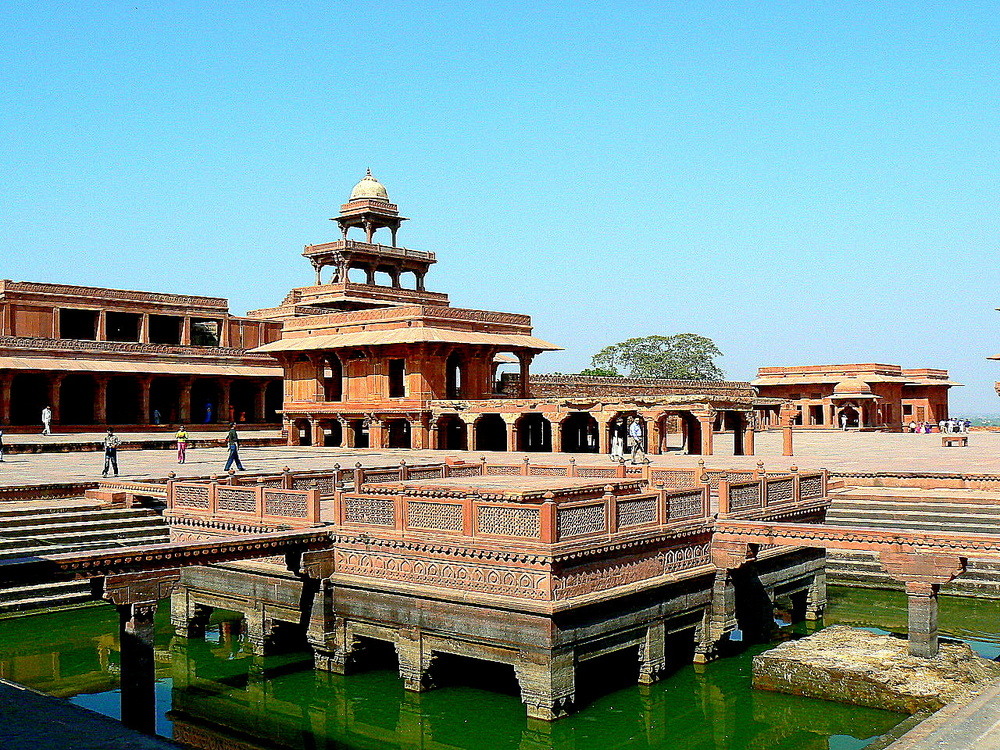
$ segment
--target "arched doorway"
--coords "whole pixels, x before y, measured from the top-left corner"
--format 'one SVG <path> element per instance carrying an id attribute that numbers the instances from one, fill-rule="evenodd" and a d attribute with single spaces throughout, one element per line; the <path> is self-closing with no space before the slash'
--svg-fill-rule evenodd
<path id="1" fill-rule="evenodd" d="M 446 398 L 453 399 L 458 399 L 463 398 L 464 392 L 464 381 L 463 360 L 460 353 L 456 351 L 449 356 L 446 362 Z"/>
<path id="2" fill-rule="evenodd" d="M 522 415 L 516 424 L 519 450 L 527 452 L 548 452 L 552 451 L 551 422 L 540 413 L 531 413 Z"/>
<path id="3" fill-rule="evenodd" d="M 507 451 L 507 423 L 500 414 L 483 414 L 474 422 L 475 450 L 486 451 Z"/>
<path id="4" fill-rule="evenodd" d="M 561 451 L 569 453 L 595 453 L 599 452 L 598 424 L 595 418 L 588 412 L 576 412 L 567 416 L 561 424 Z"/>
<path id="5" fill-rule="evenodd" d="M 324 369 L 324 397 L 327 402 L 338 402 L 342 400 L 343 396 L 343 367 L 340 358 L 335 354 L 329 354 L 326 358 L 326 363 Z"/>
<path id="6" fill-rule="evenodd" d="M 838 418 L 838 427 L 857 428 L 861 426 L 861 415 L 859 409 L 852 404 L 845 404 L 841 409 Z"/>
<path id="7" fill-rule="evenodd" d="M 467 427 L 464 421 L 460 419 L 457 415 L 444 415 L 437 421 L 438 431 L 438 448 L 448 450 L 467 450 Z"/>

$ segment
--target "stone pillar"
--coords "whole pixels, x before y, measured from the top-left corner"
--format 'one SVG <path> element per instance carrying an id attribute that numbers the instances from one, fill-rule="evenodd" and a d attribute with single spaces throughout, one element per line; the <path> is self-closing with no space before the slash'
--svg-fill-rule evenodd
<path id="1" fill-rule="evenodd" d="M 231 398 L 232 378 L 221 378 L 218 380 L 219 392 L 219 400 L 218 409 L 215 421 L 227 424 L 236 420 L 233 418 L 231 402 Z"/>
<path id="2" fill-rule="evenodd" d="M 9 425 L 11 421 L 11 403 L 12 385 L 14 377 L 14 373 L 10 371 L 3 371 L 0 375 L 0 425 Z"/>
<path id="3" fill-rule="evenodd" d="M 422 692 L 433 687 L 433 677 L 431 673 L 434 657 L 433 651 L 424 648 L 420 634 L 403 632 L 394 644 L 398 659 L 400 677 L 404 680 L 404 689 L 411 691 Z"/>
<path id="4" fill-rule="evenodd" d="M 117 607 L 119 618 L 121 709 L 121 721 L 126 727 L 154 735 L 156 712 L 155 698 L 154 621 L 157 601 L 170 596 L 181 574 L 177 569 L 107 576 L 102 580 L 104 591 L 102 596 Z"/>
<path id="5" fill-rule="evenodd" d="M 54 424 L 58 424 L 62 422 L 60 391 L 62 383 L 66 376 L 66 373 L 56 373 L 48 376 L 49 392 L 49 401 L 52 411 L 52 420 Z"/>
<path id="6" fill-rule="evenodd" d="M 793 424 L 796 412 L 793 406 L 790 402 L 786 402 L 781 408 L 779 412 L 779 417 L 783 435 L 783 456 L 793 456 Z"/>
<path id="7" fill-rule="evenodd" d="M 530 398 L 530 367 L 534 354 L 523 352 L 517 353 L 520 366 L 520 390 L 519 397 L 523 399 Z"/>
<path id="8" fill-rule="evenodd" d="M 725 568 L 717 568 L 713 585 L 710 605 L 705 609 L 702 622 L 696 633 L 695 663 L 706 663 L 717 658 L 718 645 L 726 635 L 737 627 L 735 608 L 735 590 L 729 570 Z"/>
<path id="9" fill-rule="evenodd" d="M 375 285 L 375 270 L 372 266 L 368 266 L 364 268 L 366 275 L 366 285 Z"/>
<path id="10" fill-rule="evenodd" d="M 325 440 L 325 436 L 322 423 L 317 419 L 314 418 L 309 420 L 311 433 L 311 439 L 312 445 L 321 447 L 324 446 Z"/>
<path id="11" fill-rule="evenodd" d="M 267 414 L 266 395 L 268 386 L 270 381 L 265 380 L 260 383 L 258 387 L 258 392 L 255 417 L 258 423 L 265 423 L 267 420 Z"/>
<path id="12" fill-rule="evenodd" d="M 743 455 L 750 456 L 755 455 L 755 430 L 753 424 L 747 424 L 744 429 L 743 436 Z"/>
<path id="13" fill-rule="evenodd" d="M 933 657 L 937 655 L 939 650 L 938 635 L 938 585 L 924 582 L 907 582 L 905 587 L 908 603 L 908 638 L 909 652 L 912 656 Z"/>
<path id="14" fill-rule="evenodd" d="M 264 612 L 246 612 L 244 616 L 244 630 L 245 638 L 254 656 L 261 657 L 265 655 L 270 646 L 269 639 L 273 626 L 272 619 L 265 617 Z"/>
<path id="15" fill-rule="evenodd" d="M 429 425 L 428 432 L 428 449 L 432 450 L 436 450 L 440 449 L 440 431 L 438 423 L 434 422 Z"/>
<path id="16" fill-rule="evenodd" d="M 150 317 L 149 313 L 143 313 L 140 320 L 139 339 L 139 343 L 150 343 Z"/>
<path id="17" fill-rule="evenodd" d="M 156 601 L 143 603 L 118 605 L 121 666 L 120 682 L 121 688 L 121 721 L 124 726 L 148 734 L 155 734 L 156 710 L 155 703 L 154 619 L 156 610 Z"/>
<path id="18" fill-rule="evenodd" d="M 707 414 L 703 413 L 698 413 L 694 415 L 698 420 L 700 425 L 701 439 L 701 455 L 713 455 L 715 412 Z"/>
<path id="19" fill-rule="evenodd" d="M 191 316 L 183 316 L 181 323 L 180 345 L 185 346 L 191 346 Z"/>
<path id="20" fill-rule="evenodd" d="M 431 440 L 431 426 L 426 416 L 411 422 L 412 438 L 412 445 L 414 449 L 420 450 L 429 448 Z"/>
<path id="21" fill-rule="evenodd" d="M 209 619 L 213 611 L 212 607 L 196 604 L 189 604 L 187 591 L 178 591 L 173 594 L 170 601 L 171 615 L 171 623 L 177 636 L 183 638 L 200 638 L 204 637 Z"/>
<path id="22" fill-rule="evenodd" d="M 342 447 L 349 448 L 355 447 L 355 432 L 350 421 L 344 418 L 340 418 L 342 437 Z"/>
<path id="23" fill-rule="evenodd" d="M 106 311 L 100 310 L 98 314 L 97 329 L 95 333 L 95 337 L 97 341 L 107 341 Z"/>
<path id="24" fill-rule="evenodd" d="M 507 419 L 505 416 L 504 420 L 507 426 L 507 452 L 516 452 L 518 448 L 518 433 L 516 419 Z"/>
<path id="25" fill-rule="evenodd" d="M 648 626 L 645 637 L 640 647 L 640 672 L 638 680 L 639 684 L 651 684 L 660 680 L 666 672 L 666 653 L 665 649 L 666 635 L 665 622 L 659 621 Z"/>
<path id="26" fill-rule="evenodd" d="M 100 374 L 94 376 L 95 381 L 94 402 L 94 417 L 95 423 L 99 425 L 107 423 L 107 400 L 109 376 Z"/>
<path id="27" fill-rule="evenodd" d="M 193 385 L 193 378 L 181 378 L 178 383 L 178 422 L 185 425 L 190 423 L 192 414 L 191 405 L 191 397 Z"/>
<path id="28" fill-rule="evenodd" d="M 903 583 L 908 600 L 909 653 L 914 656 L 931 657 L 938 654 L 937 596 L 940 585 L 951 581 L 966 570 L 964 558 L 942 555 L 922 555 L 894 552 L 879 553 L 880 561 L 888 574 Z"/>
<path id="29" fill-rule="evenodd" d="M 515 664 L 515 673 L 520 687 L 522 702 L 526 705 L 528 718 L 550 721 L 565 716 L 572 710 L 575 699 L 575 676 L 574 655 L 572 649 L 547 653 L 522 653 L 520 658 Z"/>
<path id="30" fill-rule="evenodd" d="M 656 455 L 662 454 L 662 443 L 663 439 L 662 430 L 662 424 L 661 420 L 654 417 L 646 417 L 647 433 L 647 445 L 648 453 Z"/>
<path id="31" fill-rule="evenodd" d="M 814 574 L 813 581 L 808 590 L 806 600 L 805 619 L 808 621 L 814 621 L 821 620 L 826 607 L 827 599 L 826 574 L 825 570 L 820 570 Z"/>
<path id="32" fill-rule="evenodd" d="M 369 428 L 369 448 L 386 448 L 386 435 L 387 431 L 386 424 L 383 420 L 376 419 L 370 421 Z"/>
<path id="33" fill-rule="evenodd" d="M 151 407 L 151 390 L 152 376 L 144 375 L 138 376 L 139 390 L 139 417 L 138 421 L 141 425 L 150 423 Z"/>

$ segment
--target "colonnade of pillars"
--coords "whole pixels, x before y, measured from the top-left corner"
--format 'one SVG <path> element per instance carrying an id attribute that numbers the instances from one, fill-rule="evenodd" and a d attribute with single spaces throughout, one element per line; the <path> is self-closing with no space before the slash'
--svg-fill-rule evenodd
<path id="1" fill-rule="evenodd" d="M 613 430 L 625 433 L 627 412 L 615 413 L 598 420 L 587 412 L 572 412 L 557 422 L 541 413 L 517 414 L 451 414 L 438 418 L 336 418 L 304 417 L 286 422 L 289 444 L 332 445 L 340 447 L 399 448 L 442 450 L 540 451 L 610 454 Z M 713 411 L 676 412 L 685 449 L 689 454 L 714 455 L 717 413 Z M 656 455 L 664 452 L 668 416 L 661 413 L 640 415 L 647 452 Z M 755 434 L 743 412 L 726 412 L 736 416 L 732 431 L 734 455 L 755 455 Z"/>
<path id="2" fill-rule="evenodd" d="M 0 375 L 0 425 L 23 424 L 39 424 L 42 408 L 50 406 L 54 424 L 153 424 L 158 412 L 160 424 L 240 421 L 265 423 L 274 419 L 271 412 L 280 405 L 279 381 L 247 378 L 199 378 L 183 376 L 117 375 L 106 373 L 25 372 L 3 371 Z M 239 398 L 233 398 L 236 388 L 242 392 Z M 116 389 L 118 398 L 110 398 Z"/>

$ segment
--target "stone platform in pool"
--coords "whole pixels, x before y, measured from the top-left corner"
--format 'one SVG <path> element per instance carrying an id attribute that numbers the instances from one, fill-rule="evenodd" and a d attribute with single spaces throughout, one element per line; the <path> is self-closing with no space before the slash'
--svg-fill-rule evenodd
<path id="1" fill-rule="evenodd" d="M 909 713 L 938 710 L 951 701 L 962 701 L 994 686 L 1000 679 L 1000 664 L 976 655 L 968 645 L 959 643 L 942 644 L 938 655 L 932 658 L 910 656 L 905 639 L 836 624 L 801 640 L 787 642 L 753 658 L 753 686 L 757 688 Z"/>
<path id="2" fill-rule="evenodd" d="M 368 483 L 334 497 L 331 548 L 304 553 L 293 573 L 281 565 L 239 564 L 185 569 L 172 602 L 172 620 L 179 634 L 198 635 L 214 608 L 243 612 L 247 639 L 264 654 L 282 632 L 305 623 L 316 669 L 344 673 L 360 665 L 383 644 L 392 644 L 406 688 L 419 692 L 433 686 L 443 670 L 475 668 L 473 659 L 511 666 L 530 717 L 549 720 L 565 715 L 575 705 L 577 666 L 605 657 L 632 660 L 640 682 L 654 682 L 684 659 L 713 657 L 718 643 L 738 625 L 747 633 L 773 625 L 771 600 L 788 594 L 818 613 L 825 602 L 824 556 L 821 550 L 780 547 L 764 549 L 735 575 L 712 562 L 713 500 L 708 484 L 678 488 L 651 487 L 640 479 L 511 475 L 415 478 Z M 762 510 L 773 518 L 822 518 L 825 497 Z"/>

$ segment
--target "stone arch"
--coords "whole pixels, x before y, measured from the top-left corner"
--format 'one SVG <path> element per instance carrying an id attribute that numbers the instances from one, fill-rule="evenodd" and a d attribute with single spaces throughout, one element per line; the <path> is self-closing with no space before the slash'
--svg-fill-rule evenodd
<path id="1" fill-rule="evenodd" d="M 519 451 L 532 452 L 552 452 L 552 428 L 550 420 L 540 413 L 536 412 L 522 414 L 514 425 L 517 432 L 517 443 Z"/>
<path id="2" fill-rule="evenodd" d="M 570 453 L 599 453 L 599 427 L 597 421 L 589 412 L 582 411 L 568 414 L 560 424 L 560 451 Z"/>
<path id="3" fill-rule="evenodd" d="M 479 415 L 473 426 L 475 439 L 473 448 L 478 451 L 507 451 L 507 423 L 499 413 L 488 413 Z"/>
<path id="4" fill-rule="evenodd" d="M 458 415 L 452 414 L 441 415 L 437 422 L 438 432 L 438 448 L 445 450 L 468 450 L 468 432 L 466 424 Z"/>
<path id="5" fill-rule="evenodd" d="M 446 391 L 446 398 L 451 399 L 460 399 L 464 397 L 466 374 L 465 359 L 461 352 L 457 350 L 453 350 L 449 355 L 446 361 L 445 369 Z"/>

